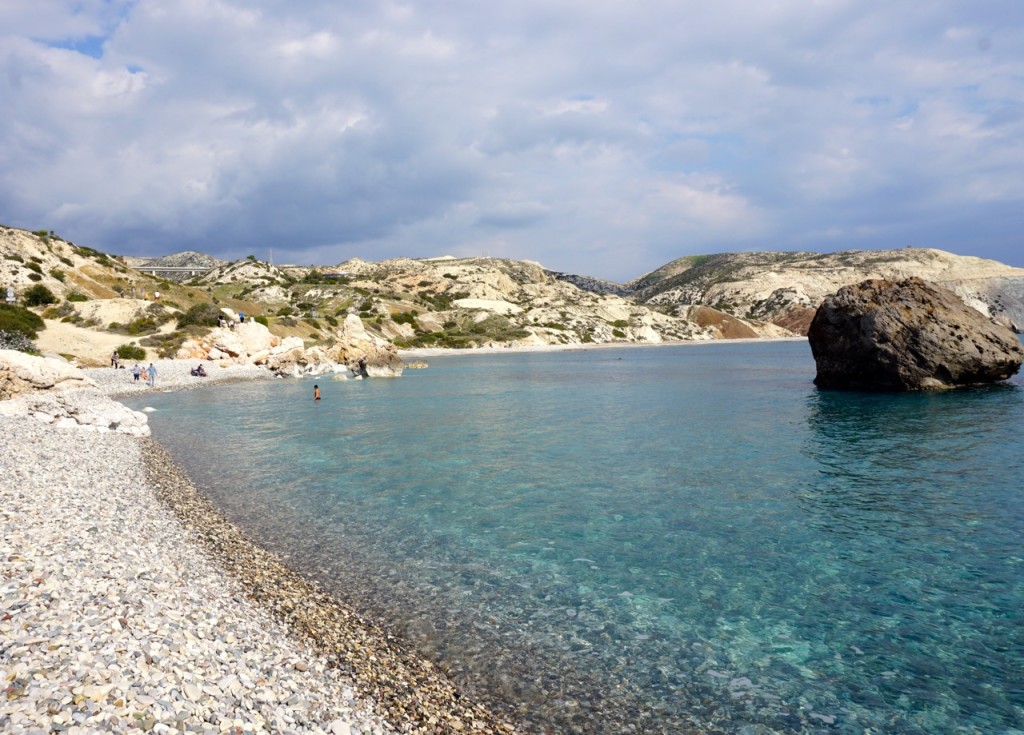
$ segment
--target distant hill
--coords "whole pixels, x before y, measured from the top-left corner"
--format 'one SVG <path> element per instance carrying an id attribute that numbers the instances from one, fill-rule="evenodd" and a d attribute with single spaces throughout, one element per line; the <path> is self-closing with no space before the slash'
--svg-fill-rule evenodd
<path id="1" fill-rule="evenodd" d="M 228 262 L 197 251 L 185 251 L 155 258 L 125 256 L 122 260 L 131 267 L 136 268 L 148 266 L 155 267 L 213 268 L 224 265 Z"/>
<path id="2" fill-rule="evenodd" d="M 456 347 L 516 345 L 641 344 L 675 341 L 803 335 L 821 299 L 845 285 L 874 277 L 897 278 L 913 275 L 950 287 L 976 309 L 1016 329 L 1024 324 L 1024 270 L 988 260 L 925 249 L 879 251 L 727 253 L 679 258 L 627 284 L 544 269 L 539 263 L 496 258 L 399 258 L 376 262 L 354 259 L 323 267 L 275 266 L 253 259 L 226 262 L 192 250 L 158 258 L 121 258 L 67 242 L 54 234 L 0 227 L 0 286 L 9 285 L 19 294 L 36 283 L 51 288 L 59 303 L 41 311 L 46 319 L 72 324 L 83 333 L 126 334 L 162 354 L 172 352 L 189 331 L 174 328 L 177 315 L 200 303 L 263 318 L 275 335 L 300 337 L 308 343 L 330 342 L 344 317 L 356 313 L 370 332 L 403 347 Z M 202 273 L 182 283 L 135 269 L 155 264 L 163 267 L 200 269 Z M 122 301 L 106 311 L 91 301 Z"/>
<path id="3" fill-rule="evenodd" d="M 915 276 L 940 284 L 958 293 L 967 303 L 993 318 L 1019 331 L 1024 324 L 1024 270 L 972 256 L 961 256 L 935 249 L 904 248 L 895 250 L 847 251 L 825 254 L 805 252 L 768 252 L 728 253 L 680 258 L 627 284 L 629 294 L 641 303 L 668 308 L 696 304 L 707 305 L 745 319 L 768 321 L 804 335 L 814 312 L 823 299 L 843 286 L 872 278 L 900 278 Z"/>

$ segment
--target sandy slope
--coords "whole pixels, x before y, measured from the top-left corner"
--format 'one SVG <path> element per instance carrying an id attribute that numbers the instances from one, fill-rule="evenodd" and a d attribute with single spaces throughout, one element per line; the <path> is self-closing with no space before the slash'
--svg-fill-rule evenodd
<path id="1" fill-rule="evenodd" d="M 130 337 L 125 335 L 102 332 L 81 328 L 70 324 L 47 320 L 45 330 L 40 332 L 35 344 L 43 354 L 73 355 L 78 358 L 78 365 L 85 367 L 95 367 L 109 364 L 111 352 L 120 345 L 133 341 Z"/>
<path id="2" fill-rule="evenodd" d="M 128 343 L 137 343 L 138 338 L 99 330 L 95 328 L 84 328 L 60 321 L 47 319 L 45 328 L 34 341 L 43 354 L 74 355 L 78 360 L 78 364 L 84 367 L 91 367 L 109 365 L 111 352 L 118 346 Z M 84 302 L 76 305 L 76 312 L 85 319 L 94 319 L 104 326 L 114 322 L 124 324 L 130 322 L 142 313 L 152 302 L 140 299 L 115 298 Z M 166 324 L 162 332 L 173 327 L 173 322 Z M 156 353 L 150 349 L 148 357 L 155 358 Z"/>

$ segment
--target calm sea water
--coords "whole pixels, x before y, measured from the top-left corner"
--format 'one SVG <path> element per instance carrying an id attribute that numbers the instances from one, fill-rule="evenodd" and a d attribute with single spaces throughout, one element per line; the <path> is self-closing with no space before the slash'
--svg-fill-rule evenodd
<path id="1" fill-rule="evenodd" d="M 1024 385 L 1019 377 L 1006 386 L 942 394 L 874 395 L 819 391 L 813 386 L 814 364 L 806 342 L 787 342 L 433 358 L 430 367 L 395 380 L 319 382 L 324 400 L 312 402 L 313 380 L 286 380 L 147 396 L 132 403 L 157 407 L 150 421 L 155 435 L 232 520 L 356 607 L 390 625 L 425 655 L 441 663 L 470 694 L 524 720 L 534 732 L 889 733 L 1023 733 L 1024 712 Z"/>

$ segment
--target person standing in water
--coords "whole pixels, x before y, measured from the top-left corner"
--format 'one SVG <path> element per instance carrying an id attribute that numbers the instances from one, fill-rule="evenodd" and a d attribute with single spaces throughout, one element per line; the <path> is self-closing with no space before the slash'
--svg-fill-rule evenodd
<path id="1" fill-rule="evenodd" d="M 319 401 L 321 400 L 321 396 L 320 391 L 318 385 L 314 385 L 314 399 L 315 401 Z"/>

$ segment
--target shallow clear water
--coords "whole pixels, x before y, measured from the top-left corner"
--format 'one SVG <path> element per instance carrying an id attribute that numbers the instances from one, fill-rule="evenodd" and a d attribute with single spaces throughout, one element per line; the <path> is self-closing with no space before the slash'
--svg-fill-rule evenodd
<path id="1" fill-rule="evenodd" d="M 1024 384 L 940 394 L 876 396 L 815 390 L 813 360 L 805 342 L 787 342 L 433 358 L 429 370 L 408 371 L 402 379 L 319 383 L 324 399 L 314 404 L 311 380 L 241 384 L 134 399 L 132 406 L 152 405 L 152 431 L 232 520 L 355 606 L 392 626 L 426 655 L 442 663 L 469 693 L 524 719 L 536 732 L 644 732 L 1021 733 L 1024 721 Z"/>

